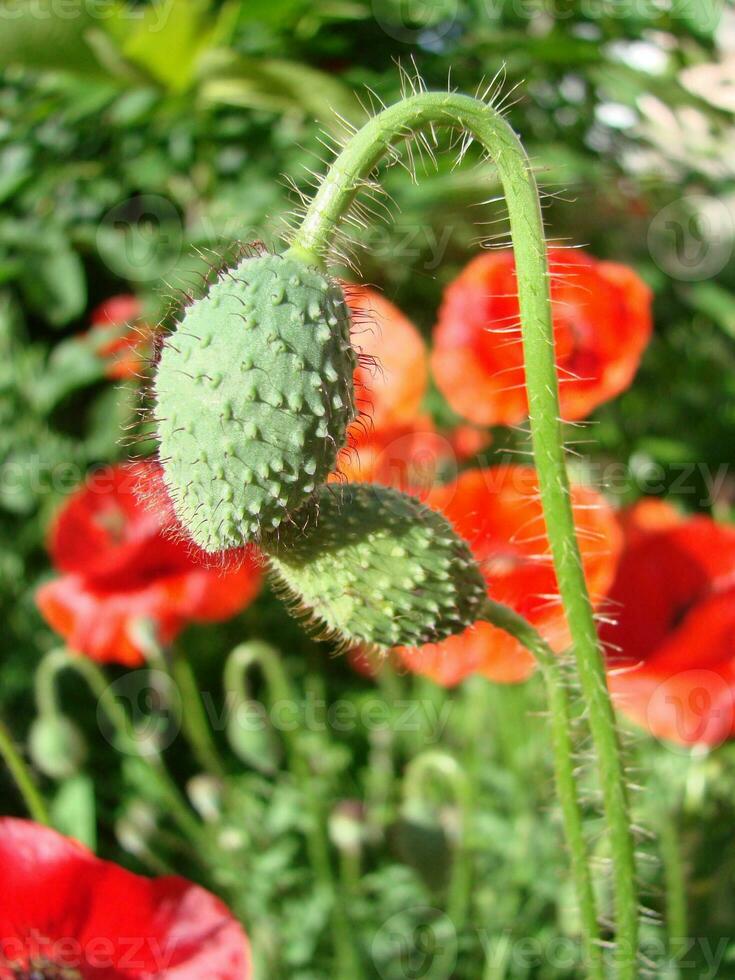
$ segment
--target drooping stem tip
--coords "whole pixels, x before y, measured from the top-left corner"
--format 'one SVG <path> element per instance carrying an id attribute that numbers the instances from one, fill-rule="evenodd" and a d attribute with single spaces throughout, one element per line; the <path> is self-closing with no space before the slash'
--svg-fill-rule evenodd
<path id="1" fill-rule="evenodd" d="M 621 748 L 575 530 L 565 458 L 559 401 L 547 254 L 538 190 L 530 163 L 521 142 L 501 113 L 481 100 L 460 94 L 425 92 L 402 100 L 376 115 L 352 136 L 329 170 L 291 241 L 291 254 L 322 266 L 337 226 L 368 177 L 392 145 L 425 128 L 435 126 L 464 131 L 480 142 L 498 169 L 508 209 L 516 267 L 532 445 L 537 469 L 545 521 L 563 606 L 571 634 L 578 673 L 596 753 L 606 823 L 611 844 L 617 920 L 616 957 L 619 977 L 630 980 L 636 976 L 638 936 L 638 910 L 634 846 Z M 559 704 L 552 698 L 552 711 L 559 711 Z"/>

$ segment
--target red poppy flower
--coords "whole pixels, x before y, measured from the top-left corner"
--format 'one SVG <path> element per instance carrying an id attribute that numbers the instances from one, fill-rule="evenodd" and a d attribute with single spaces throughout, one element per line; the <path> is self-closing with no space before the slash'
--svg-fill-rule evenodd
<path id="1" fill-rule="evenodd" d="M 49 546 L 53 562 L 62 575 L 37 590 L 37 605 L 48 623 L 63 636 L 71 648 L 101 662 L 113 661 L 133 666 L 143 663 L 143 654 L 132 629 L 141 618 L 154 622 L 161 643 L 169 643 L 189 621 L 219 621 L 233 616 L 251 602 L 259 590 L 261 574 L 251 553 L 243 550 L 228 557 L 227 567 L 217 568 L 191 544 L 165 533 L 170 521 L 170 508 L 145 506 L 141 494 L 159 494 L 162 483 L 159 466 L 152 461 L 108 467 L 91 475 L 85 484 L 65 504 L 52 529 Z"/>
<path id="2" fill-rule="evenodd" d="M 122 380 L 137 377 L 150 350 L 153 338 L 153 331 L 147 325 L 139 323 L 142 311 L 141 302 L 133 294 L 122 294 L 109 298 L 92 311 L 90 337 L 97 346 L 97 354 L 105 363 L 105 374 L 109 379 Z"/>
<path id="3" fill-rule="evenodd" d="M 561 408 L 564 419 L 580 419 L 630 385 L 651 334 L 651 291 L 631 269 L 616 263 L 597 260 L 582 252 L 555 248 L 549 251 L 557 361 L 559 366 Z M 518 424 L 528 413 L 525 385 L 514 258 L 511 250 L 485 253 L 473 260 L 447 288 L 434 335 L 432 367 L 437 384 L 453 409 L 469 420 L 483 425 Z"/>
<path id="4" fill-rule="evenodd" d="M 386 484 L 423 496 L 441 478 L 453 476 L 453 445 L 437 431 L 430 417 L 419 411 L 428 384 L 428 355 L 425 343 L 416 328 L 394 305 L 370 288 L 347 284 L 345 289 L 353 320 L 353 341 L 359 354 L 359 361 L 354 380 L 361 417 L 351 426 L 348 436 L 348 449 L 340 455 L 339 472 L 332 478 Z"/>
<path id="5" fill-rule="evenodd" d="M 551 563 L 535 469 L 524 466 L 511 465 L 464 471 L 452 484 L 434 489 L 427 502 L 446 515 L 459 534 L 467 540 L 487 579 L 489 593 L 496 601 L 505 602 L 534 624 L 557 651 L 563 649 L 570 641 L 558 593 L 556 577 Z M 481 623 L 441 643 L 399 651 L 408 668 L 446 685 L 453 685 L 472 673 L 479 673 L 499 683 L 525 680 L 534 670 L 534 658 L 514 639 L 489 624 Z M 596 491 L 576 485 L 571 492 L 587 583 L 594 602 L 600 602 L 612 581 L 622 538 L 612 509 Z"/>
<path id="6" fill-rule="evenodd" d="M 656 736 L 683 744 L 703 743 L 713 745 L 735 735 L 735 528 L 718 524 L 707 517 L 677 518 L 671 507 L 646 501 L 630 510 L 624 520 L 626 544 L 610 595 L 609 618 L 601 627 L 601 636 L 608 648 L 609 685 L 618 708 Z"/>
<path id="7" fill-rule="evenodd" d="M 341 460 L 339 474 L 334 479 L 345 479 L 391 486 L 424 499 L 434 486 L 456 473 L 455 455 L 451 442 L 436 430 L 430 418 L 424 416 L 407 425 L 367 432 L 353 442 L 350 452 Z"/>
<path id="8" fill-rule="evenodd" d="M 98 858 L 83 846 L 45 827 L 19 819 L 1 818 L 0 823 L 0 860 L 3 870 L 3 888 L 0 903 L 0 980 L 153 980 L 203 980 L 247 980 L 251 975 L 248 941 L 241 927 L 221 901 L 200 887 L 176 876 L 148 879 Z"/>
<path id="9" fill-rule="evenodd" d="M 375 291 L 367 287 L 347 284 L 345 290 L 353 321 L 352 340 L 361 357 L 355 376 L 359 405 L 376 430 L 386 430 L 412 422 L 418 415 L 428 382 L 428 355 L 424 341 L 416 327 L 406 318 L 396 306 Z"/>
<path id="10" fill-rule="evenodd" d="M 492 434 L 486 430 L 465 424 L 460 424 L 451 429 L 447 434 L 457 460 L 462 461 L 470 460 L 489 447 L 492 442 Z"/>

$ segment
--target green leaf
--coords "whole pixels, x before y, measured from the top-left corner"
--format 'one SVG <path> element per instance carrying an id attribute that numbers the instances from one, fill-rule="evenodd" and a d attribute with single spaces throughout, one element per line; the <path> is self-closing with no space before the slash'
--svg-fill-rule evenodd
<path id="1" fill-rule="evenodd" d="M 48 361 L 47 369 L 33 389 L 37 402 L 47 411 L 72 392 L 100 381 L 104 376 L 105 363 L 100 354 L 100 342 L 92 333 L 67 338 L 56 345 Z"/>
<path id="2" fill-rule="evenodd" d="M 4 201 L 13 195 L 31 176 L 32 150 L 27 144 L 8 145 L 0 151 L 0 202 Z"/>
<path id="3" fill-rule="evenodd" d="M 692 285 L 688 291 L 688 298 L 694 309 L 710 318 L 731 338 L 735 339 L 735 296 L 725 288 L 712 281 L 704 281 Z"/>
<path id="4" fill-rule="evenodd" d="M 20 278 L 20 284 L 28 305 L 53 326 L 63 326 L 83 313 L 87 300 L 87 292 L 84 268 L 79 257 L 65 241 L 45 241 L 38 250 L 30 251 Z"/>
<path id="5" fill-rule="evenodd" d="M 216 51 L 207 56 L 202 65 L 200 95 L 207 101 L 279 112 L 297 111 L 301 114 L 314 117 L 321 121 L 333 120 L 335 111 L 348 118 L 355 116 L 359 107 L 354 97 L 342 83 L 332 76 L 306 65 L 280 59 L 258 59 L 241 56 L 229 51 Z"/>
<path id="6" fill-rule="evenodd" d="M 54 827 L 62 833 L 72 837 L 86 845 L 92 850 L 96 850 L 97 842 L 95 794 L 92 780 L 87 774 L 80 774 L 63 782 L 51 804 L 51 814 Z"/>
<path id="7" fill-rule="evenodd" d="M 166 0 L 163 4 L 159 3 L 140 9 L 137 19 L 118 17 L 113 27 L 125 57 L 166 88 L 175 92 L 181 92 L 189 88 L 194 78 L 199 57 L 209 47 L 227 40 L 230 32 L 231 8 L 227 4 L 218 19 L 212 16 L 210 0 Z"/>
<path id="8" fill-rule="evenodd" d="M 9 2 L 0 2 L 0 62 L 4 65 L 16 65 L 39 70 L 58 70 L 100 74 L 100 66 L 86 40 L 86 33 L 95 23 L 85 4 L 80 4 L 73 17 L 64 16 L 58 3 L 53 0 L 32 0 Z"/>

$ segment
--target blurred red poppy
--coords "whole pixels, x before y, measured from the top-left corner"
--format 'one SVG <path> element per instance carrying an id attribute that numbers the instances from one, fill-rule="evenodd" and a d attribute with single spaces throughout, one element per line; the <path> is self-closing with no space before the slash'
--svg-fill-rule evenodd
<path id="1" fill-rule="evenodd" d="M 362 415 L 351 427 L 349 433 L 349 449 L 340 456 L 339 479 L 382 483 L 422 494 L 437 481 L 440 471 L 444 476 L 453 459 L 452 445 L 436 429 L 430 417 L 420 412 L 428 381 L 428 352 L 420 333 L 396 306 L 367 286 L 346 285 L 345 289 L 353 321 L 353 341 L 361 358 L 355 374 L 356 395 Z"/>
<path id="2" fill-rule="evenodd" d="M 704 516 L 681 519 L 669 505 L 645 501 L 628 511 L 624 519 L 626 542 L 615 581 L 610 591 L 609 618 L 599 632 L 608 649 L 609 685 L 618 709 L 659 737 L 683 744 L 717 744 L 735 734 L 735 528 L 721 525 Z"/>
<path id="3" fill-rule="evenodd" d="M 464 471 L 453 483 L 435 489 L 426 502 L 446 515 L 459 534 L 467 540 L 482 567 L 493 599 L 508 604 L 534 624 L 557 651 L 569 645 L 569 636 L 558 594 L 556 578 L 550 558 L 535 469 L 526 466 L 508 465 Z M 501 683 L 525 680 L 534 670 L 534 658 L 511 637 L 489 624 L 479 623 L 457 636 L 437 644 L 398 651 L 408 668 L 446 685 L 453 685 L 476 672 Z M 599 603 L 612 582 L 621 543 L 621 534 L 612 509 L 596 491 L 577 485 L 571 491 L 587 583 L 594 602 Z"/>
<path id="4" fill-rule="evenodd" d="M 105 363 L 105 373 L 108 378 L 116 380 L 123 380 L 139 376 L 146 359 L 150 352 L 153 339 L 153 330 L 147 325 L 139 322 L 142 314 L 141 302 L 132 294 L 121 294 L 110 298 L 92 310 L 90 337 L 97 345 L 97 353 Z"/>
<path id="5" fill-rule="evenodd" d="M 487 430 L 466 424 L 459 424 L 448 432 L 447 436 L 452 446 L 457 461 L 465 461 L 473 458 L 491 445 L 493 436 Z"/>
<path id="6" fill-rule="evenodd" d="M 0 980 L 43 978 L 50 980 L 148 980 L 154 978 L 177 980 L 247 980 L 251 975 L 249 948 L 244 931 L 223 903 L 202 888 L 176 876 L 147 879 L 97 857 L 81 845 L 48 828 L 24 820 L 0 818 L 0 862 L 3 868 L 3 888 L 0 900 Z"/>
<path id="7" fill-rule="evenodd" d="M 369 287 L 347 284 L 345 290 L 353 322 L 352 340 L 362 357 L 354 378 L 361 407 L 376 429 L 388 429 L 411 422 L 417 417 L 428 384 L 428 355 L 425 343 L 418 330 L 395 305 Z"/>
<path id="8" fill-rule="evenodd" d="M 580 251 L 551 248 L 549 253 L 557 360 L 559 368 L 562 417 L 569 420 L 583 419 L 600 404 L 614 397 L 630 385 L 652 332 L 651 292 L 631 268 L 612 262 L 600 261 Z M 432 367 L 436 382 L 452 408 L 466 418 L 481 425 L 517 425 L 528 413 L 519 322 L 519 309 L 513 252 L 507 250 L 485 253 L 473 260 L 447 288 L 434 333 Z"/>
<path id="9" fill-rule="evenodd" d="M 165 533 L 170 523 L 170 509 L 162 505 L 160 468 L 155 462 L 115 465 L 95 472 L 66 502 L 52 528 L 49 545 L 53 563 L 63 575 L 42 586 L 36 594 L 38 607 L 49 624 L 64 637 L 71 648 L 101 662 L 118 662 L 132 666 L 142 664 L 144 657 L 133 628 L 141 618 L 154 623 L 160 643 L 169 643 L 189 621 L 219 621 L 233 616 L 251 602 L 259 590 L 261 575 L 254 556 L 247 551 L 228 554 L 226 567 L 213 567 L 211 559 L 190 543 Z M 146 506 L 140 496 L 155 496 L 158 506 Z"/>
<path id="10" fill-rule="evenodd" d="M 436 484 L 456 473 L 455 456 L 451 442 L 436 430 L 429 416 L 417 417 L 413 423 L 364 433 L 360 438 L 355 440 L 350 452 L 340 465 L 340 479 L 375 483 L 394 487 L 423 499 Z"/>

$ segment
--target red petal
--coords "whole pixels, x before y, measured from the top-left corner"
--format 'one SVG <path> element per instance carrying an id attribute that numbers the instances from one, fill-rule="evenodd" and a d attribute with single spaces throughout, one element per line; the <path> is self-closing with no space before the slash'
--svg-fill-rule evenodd
<path id="1" fill-rule="evenodd" d="M 91 589 L 83 576 L 69 575 L 57 579 L 41 587 L 36 594 L 36 604 L 49 625 L 62 636 L 71 649 L 102 663 L 114 662 L 133 667 L 144 663 L 144 653 L 134 642 L 132 629 L 136 620 L 148 619 L 153 621 L 157 629 L 160 642 L 169 643 L 184 625 L 184 620 L 171 600 L 170 592 L 155 587 L 141 592 L 132 592 L 99 594 Z"/>
<path id="2" fill-rule="evenodd" d="M 161 643 L 169 643 L 187 622 L 221 620 L 236 614 L 254 599 L 261 585 L 261 573 L 252 554 L 244 551 L 228 553 L 218 565 L 186 541 L 163 534 L 163 525 L 170 520 L 170 502 L 161 489 L 160 468 L 153 462 L 110 467 L 97 472 L 69 499 L 59 515 L 52 533 L 51 550 L 57 566 L 70 573 L 38 590 L 38 606 L 50 625 L 65 638 L 72 648 L 100 661 L 115 661 L 133 666 L 142 662 L 142 652 L 131 639 L 132 625 L 142 617 L 153 622 Z M 141 493 L 153 498 L 153 507 L 143 504 Z"/>
<path id="3" fill-rule="evenodd" d="M 601 637 L 608 647 L 609 683 L 620 709 L 657 736 L 686 744 L 701 742 L 716 744 L 735 733 L 733 703 L 735 678 L 735 530 L 703 517 L 682 519 L 670 507 L 640 504 L 623 518 L 628 540 L 610 596 L 610 617 L 615 620 L 601 626 Z"/>
<path id="4" fill-rule="evenodd" d="M 226 566 L 221 568 L 211 567 L 194 570 L 186 576 L 186 593 L 179 604 L 179 610 L 185 618 L 200 621 L 221 621 L 234 616 L 252 602 L 259 592 L 262 582 L 262 573 L 259 561 L 252 553 L 247 552 L 239 557 L 239 561 L 230 560 Z"/>
<path id="5" fill-rule="evenodd" d="M 554 328 L 560 377 L 560 397 L 563 417 L 571 420 L 586 417 L 596 406 L 622 392 L 631 382 L 652 330 L 650 290 L 631 269 L 614 263 L 600 262 L 580 251 L 550 250 Z M 511 250 L 479 255 L 447 288 L 434 335 L 432 367 L 439 387 L 453 409 L 478 424 L 515 424 L 525 418 L 527 407 L 514 259 Z"/>
<path id="6" fill-rule="evenodd" d="M 522 466 L 502 466 L 464 471 L 454 482 L 437 488 L 428 496 L 427 503 L 446 515 L 459 534 L 468 541 L 476 558 L 482 563 L 491 597 L 505 603 L 529 619 L 556 650 L 562 650 L 570 641 L 560 602 L 556 578 L 550 559 L 535 469 Z M 478 673 L 500 683 L 524 680 L 534 671 L 533 657 L 506 633 L 481 622 L 458 636 L 414 650 L 400 650 L 401 657 L 409 669 L 425 674 L 442 684 L 453 685 L 472 673 Z M 621 545 L 620 531 L 612 510 L 598 494 L 587 488 L 575 486 L 571 492 L 585 573 L 593 601 L 600 602 L 612 582 Z"/>
<path id="7" fill-rule="evenodd" d="M 251 974 L 247 940 L 241 927 L 219 900 L 199 887 L 175 876 L 150 880 L 94 856 L 89 850 L 49 829 L 26 821 L 4 818 L 0 820 L 0 862 L 3 868 L 4 885 L 0 908 L 0 932 L 5 960 L 27 962 L 28 956 L 43 955 L 55 963 L 80 970 L 83 977 L 98 980 L 142 980 L 151 976 L 173 980 L 246 980 Z"/>
<path id="8" fill-rule="evenodd" d="M 131 294 L 120 294 L 109 298 L 94 308 L 90 316 L 90 320 L 93 325 L 101 324 L 105 325 L 110 324 L 123 324 L 137 319 L 142 314 L 142 306 L 137 297 Z"/>
<path id="9" fill-rule="evenodd" d="M 373 427 L 377 430 L 410 422 L 417 414 L 428 383 L 428 357 L 425 343 L 417 329 L 397 307 L 374 290 L 367 287 L 347 284 L 345 290 L 353 321 L 353 342 L 363 361 L 354 375 L 360 407 L 369 417 Z"/>
<path id="10" fill-rule="evenodd" d="M 509 635 L 486 623 L 480 622 L 463 632 L 438 644 L 428 644 L 418 648 L 400 648 L 398 652 L 403 662 L 411 671 L 428 677 L 444 686 L 454 686 L 470 675 L 479 674 L 497 683 L 513 683 L 525 680 L 536 670 L 533 656 Z"/>
<path id="11" fill-rule="evenodd" d="M 142 505 L 137 488 L 149 468 L 157 468 L 151 463 L 117 465 L 102 468 L 90 474 L 83 485 L 65 502 L 53 525 L 49 546 L 54 564 L 62 571 L 83 573 L 88 575 L 107 574 L 136 564 L 160 531 L 160 522 L 155 512 Z"/>
<path id="12" fill-rule="evenodd" d="M 332 479 L 347 479 L 353 481 L 371 482 L 394 487 L 424 499 L 435 485 L 443 478 L 456 472 L 456 459 L 450 442 L 435 429 L 431 419 L 423 417 L 408 425 L 379 429 L 368 428 L 353 436 L 353 443 L 349 451 L 341 454 L 338 475 Z"/>
<path id="13" fill-rule="evenodd" d="M 438 488 L 427 498 L 428 504 L 444 512 L 459 534 L 469 542 L 476 558 L 481 562 L 493 599 L 507 603 L 538 626 L 549 629 L 548 641 L 563 645 L 567 642 L 566 630 L 560 629 L 561 618 L 557 583 L 549 550 L 536 472 L 532 467 L 508 465 L 464 471 L 454 482 Z M 573 486 L 572 500 L 585 573 L 593 601 L 600 602 L 612 583 L 621 546 L 620 530 L 611 508 L 598 493 L 588 488 Z"/>
<path id="14" fill-rule="evenodd" d="M 611 673 L 610 685 L 617 707 L 656 736 L 683 744 L 703 743 L 716 746 L 735 733 L 735 589 L 711 597 L 695 606 L 684 620 L 646 660 L 630 669 Z"/>

